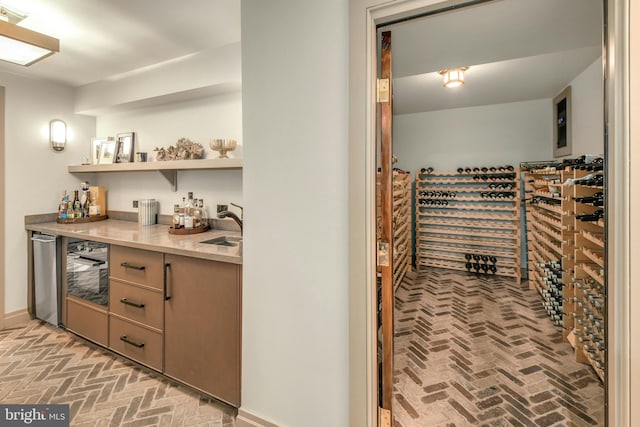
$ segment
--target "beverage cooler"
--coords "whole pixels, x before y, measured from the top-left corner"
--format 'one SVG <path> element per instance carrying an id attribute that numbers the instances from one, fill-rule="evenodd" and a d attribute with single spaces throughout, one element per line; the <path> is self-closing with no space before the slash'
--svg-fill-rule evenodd
<path id="1" fill-rule="evenodd" d="M 108 290 L 109 286 L 108 275 L 108 245 L 104 243 L 86 240 L 68 239 L 66 259 L 66 273 L 67 295 L 72 295 L 76 297 L 104 307 L 108 307 Z"/>

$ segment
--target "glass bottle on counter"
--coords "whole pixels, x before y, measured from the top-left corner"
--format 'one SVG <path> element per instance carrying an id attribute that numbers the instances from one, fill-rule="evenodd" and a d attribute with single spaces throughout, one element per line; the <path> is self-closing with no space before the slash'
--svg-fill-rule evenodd
<path id="1" fill-rule="evenodd" d="M 179 213 L 180 208 L 179 204 L 175 204 L 174 207 L 173 220 L 172 218 L 173 228 L 177 229 L 181 228 L 180 223 L 180 217 L 181 219 L 180 212 Z"/>
<path id="2" fill-rule="evenodd" d="M 81 218 L 82 216 L 82 206 L 79 197 L 79 191 L 75 189 L 74 193 L 73 210 L 73 218 Z"/>
<path id="3" fill-rule="evenodd" d="M 193 213 L 194 211 L 194 228 L 197 228 L 202 226 L 203 225 L 202 210 L 198 200 L 194 200 L 194 205 L 195 207 Z"/>
<path id="4" fill-rule="evenodd" d="M 201 225 L 203 225 L 203 226 L 208 224 L 208 219 L 206 210 L 204 206 L 203 199 L 199 199 L 198 204 L 200 211 L 201 221 Z"/>
<path id="5" fill-rule="evenodd" d="M 182 202 L 179 206 L 180 226 L 180 227 L 184 227 L 185 225 L 185 217 L 186 201 L 185 197 L 182 198 Z"/>
<path id="6" fill-rule="evenodd" d="M 62 219 L 66 219 L 67 215 L 68 197 L 66 190 L 65 190 L 61 199 L 61 201 L 58 208 L 58 218 Z"/>

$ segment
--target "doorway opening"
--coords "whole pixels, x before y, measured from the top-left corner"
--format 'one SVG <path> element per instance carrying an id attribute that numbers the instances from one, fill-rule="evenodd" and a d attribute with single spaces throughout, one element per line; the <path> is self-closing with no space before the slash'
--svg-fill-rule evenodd
<path id="1" fill-rule="evenodd" d="M 377 32 L 392 34 L 393 66 L 390 85 L 393 103 L 393 154 L 398 160 L 389 167 L 382 156 L 378 160 L 379 173 L 390 172 L 392 236 L 403 244 L 390 243 L 395 319 L 391 388 L 381 365 L 380 406 L 391 389 L 394 426 L 498 423 L 604 425 L 606 418 L 606 390 L 607 339 L 605 242 L 606 169 L 604 124 L 603 27 L 605 6 L 602 0 L 555 2 L 547 1 L 503 0 L 467 3 L 424 16 L 380 25 Z M 465 66 L 464 85 L 454 90 L 442 87 L 444 71 Z M 415 274 L 402 272 L 408 254 Z M 381 313 L 382 325 L 394 315 Z M 410 176 L 410 192 L 403 182 Z M 380 354 L 384 357 L 385 345 L 382 339 Z"/>

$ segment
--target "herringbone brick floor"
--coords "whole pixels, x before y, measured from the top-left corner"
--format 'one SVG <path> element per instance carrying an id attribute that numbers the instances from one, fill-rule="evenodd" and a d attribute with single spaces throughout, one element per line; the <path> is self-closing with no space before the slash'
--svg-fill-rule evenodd
<path id="1" fill-rule="evenodd" d="M 70 404 L 71 426 L 204 426 L 227 427 L 237 426 L 231 409 L 212 400 L 202 398 L 188 389 L 174 384 L 154 373 L 78 339 L 71 334 L 34 319 L 24 327 L 0 331 L 0 403 L 31 404 Z"/>
<path id="2" fill-rule="evenodd" d="M 439 269 L 423 271 L 415 281 L 406 280 L 396 292 L 394 382 L 394 427 L 485 426 L 604 426 L 604 388 L 590 367 L 576 362 L 571 346 L 562 340 L 561 329 L 554 326 L 546 315 L 536 292 L 529 290 L 526 283 L 516 284 L 512 279 Z"/>

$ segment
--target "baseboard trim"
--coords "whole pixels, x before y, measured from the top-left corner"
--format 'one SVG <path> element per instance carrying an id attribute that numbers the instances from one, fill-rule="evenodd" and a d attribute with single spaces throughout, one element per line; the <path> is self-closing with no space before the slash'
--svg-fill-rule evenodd
<path id="1" fill-rule="evenodd" d="M 15 311 L 10 313 L 6 313 L 4 317 L 4 328 L 11 328 L 29 322 L 31 318 L 26 308 L 21 310 Z"/>
<path id="2" fill-rule="evenodd" d="M 269 421 L 263 419 L 254 414 L 243 409 L 238 409 L 238 415 L 236 421 L 238 427 L 281 427 L 276 424 Z"/>

